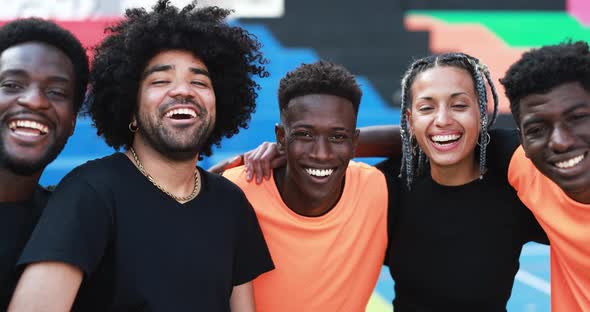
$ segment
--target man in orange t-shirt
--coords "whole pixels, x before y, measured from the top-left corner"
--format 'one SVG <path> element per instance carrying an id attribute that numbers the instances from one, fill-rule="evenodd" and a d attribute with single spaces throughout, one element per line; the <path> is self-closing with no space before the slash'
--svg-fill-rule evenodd
<path id="1" fill-rule="evenodd" d="M 551 244 L 551 299 L 552 311 L 590 311 L 590 96 L 590 52 L 587 42 L 579 41 L 544 47 L 526 53 L 508 71 L 505 78 L 501 80 L 511 104 L 511 109 L 521 134 L 522 145 L 513 155 L 509 169 L 509 181 L 518 192 L 519 197 L 531 210 L 547 234 Z"/>
<path id="2" fill-rule="evenodd" d="M 380 171 L 367 165 L 351 162 L 356 146 L 359 133 L 356 127 L 356 118 L 362 93 L 352 74 L 340 66 L 325 61 L 301 66 L 286 75 L 281 81 L 279 89 L 280 124 L 275 127 L 278 151 L 286 156 L 286 165 L 274 169 L 269 179 L 262 180 L 260 185 L 248 182 L 245 166 L 225 171 L 224 175 L 242 188 L 255 210 L 274 262 L 276 269 L 257 278 L 253 283 L 257 311 L 349 311 L 353 312 L 364 311 L 380 273 L 387 245 L 387 216 L 388 196 L 385 178 Z"/>

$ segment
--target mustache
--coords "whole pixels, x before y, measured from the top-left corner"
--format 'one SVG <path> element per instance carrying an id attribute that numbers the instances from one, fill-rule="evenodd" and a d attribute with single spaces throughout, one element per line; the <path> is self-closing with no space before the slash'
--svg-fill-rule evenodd
<path id="1" fill-rule="evenodd" d="M 177 105 L 184 105 L 189 104 L 194 107 L 197 112 L 198 116 L 206 116 L 207 112 L 199 103 L 192 98 L 182 97 L 180 98 L 174 98 L 161 105 L 159 109 L 160 114 L 162 115 L 172 107 L 172 106 Z"/>
<path id="2" fill-rule="evenodd" d="M 46 124 L 47 126 L 51 128 L 55 128 L 56 127 L 55 123 L 48 118 L 45 114 L 36 111 L 25 109 L 20 109 L 20 110 L 13 112 L 7 113 L 2 117 L 2 121 L 5 122 L 10 119 L 16 118 L 20 118 L 25 119 L 28 117 L 35 116 L 42 120 L 42 122 Z"/>

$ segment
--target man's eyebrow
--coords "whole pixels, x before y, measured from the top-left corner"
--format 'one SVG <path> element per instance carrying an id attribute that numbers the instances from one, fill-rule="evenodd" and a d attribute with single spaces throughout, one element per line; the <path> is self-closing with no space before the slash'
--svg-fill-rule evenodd
<path id="1" fill-rule="evenodd" d="M 206 76 L 210 78 L 210 73 L 206 70 L 201 68 L 197 68 L 191 67 L 188 69 L 193 73 L 197 75 L 202 75 Z"/>
<path id="2" fill-rule="evenodd" d="M 29 77 L 29 75 L 27 71 L 19 69 L 8 69 L 6 70 L 1 72 L 0 74 L 0 78 L 6 77 L 9 76 L 14 76 Z M 48 80 L 53 81 L 51 82 L 68 83 L 72 81 L 68 76 L 67 76 L 56 74 L 55 75 L 49 76 Z"/>
<path id="3" fill-rule="evenodd" d="M 545 120 L 543 118 L 534 116 L 523 120 L 523 128 L 524 128 L 532 124 L 539 123 L 543 122 Z M 576 110 L 576 109 L 583 108 L 588 106 L 588 103 L 584 102 L 580 102 L 574 105 L 573 105 L 567 109 L 562 113 L 563 115 L 568 114 Z"/>
<path id="4" fill-rule="evenodd" d="M 351 129 L 344 127 L 335 127 L 333 128 L 332 129 L 332 130 L 337 131 L 348 131 Z"/>
<path id="5" fill-rule="evenodd" d="M 528 126 L 532 124 L 540 123 L 543 122 L 543 118 L 533 116 L 526 119 L 524 119 L 522 126 L 523 130 L 524 129 Z"/>
<path id="6" fill-rule="evenodd" d="M 156 72 L 166 71 L 171 70 L 175 67 L 171 65 L 164 65 L 158 64 L 149 68 L 144 71 L 141 77 L 142 80 L 149 76 L 150 75 Z"/>
<path id="7" fill-rule="evenodd" d="M 176 67 L 173 65 L 162 65 L 158 64 L 146 69 L 146 70 L 142 75 L 141 79 L 143 80 L 144 79 L 148 76 L 156 72 L 167 71 L 174 69 Z M 190 67 L 189 70 L 194 74 L 199 75 L 203 75 L 207 77 L 211 77 L 208 71 L 202 68 Z"/>
<path id="8" fill-rule="evenodd" d="M 9 69 L 2 71 L 0 74 L 2 77 L 11 75 L 14 76 L 28 76 L 28 74 L 25 70 L 17 69 Z"/>
<path id="9" fill-rule="evenodd" d="M 573 105 L 569 108 L 564 111 L 564 114 L 567 114 L 572 112 L 576 110 L 576 109 L 588 107 L 589 105 L 585 101 L 581 101 L 574 105 Z"/>
<path id="10" fill-rule="evenodd" d="M 293 128 L 314 129 L 314 127 L 313 125 L 305 124 L 295 124 L 294 123 Z M 344 127 L 336 126 L 337 127 L 333 127 L 329 130 L 334 131 L 349 131 L 352 129 Z M 354 128 L 353 131 L 357 129 L 355 128 Z"/>

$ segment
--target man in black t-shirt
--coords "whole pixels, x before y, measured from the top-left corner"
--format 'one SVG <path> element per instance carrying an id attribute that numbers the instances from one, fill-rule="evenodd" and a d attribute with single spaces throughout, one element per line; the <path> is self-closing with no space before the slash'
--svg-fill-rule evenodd
<path id="1" fill-rule="evenodd" d="M 70 33 L 52 22 L 30 18 L 13 21 L 0 28 L 0 311 L 5 311 L 7 307 L 20 273 L 15 266 L 25 244 L 30 236 L 49 195 L 49 191 L 37 184 L 44 169 L 62 150 L 75 125 L 76 115 L 83 101 L 88 79 L 88 62 L 85 51 L 78 40 Z"/>
<path id="2" fill-rule="evenodd" d="M 246 124 L 255 106 L 257 84 L 251 76 L 266 77 L 265 62 L 255 38 L 239 27 L 231 27 L 224 21 L 231 11 L 213 7 L 197 9 L 192 4 L 180 10 L 163 0 L 159 0 L 150 13 L 142 9 L 127 10 L 125 19 L 108 29 L 110 34 L 95 50 L 90 81 L 89 111 L 99 134 L 114 148 L 124 147 L 127 151 L 89 162 L 75 169 L 64 178 L 53 194 L 19 262 L 27 265 L 8 311 L 231 311 L 254 311 L 251 280 L 274 267 L 254 212 L 243 193 L 226 179 L 206 172 L 195 166 L 200 154 L 211 155 L 211 145 L 219 143 L 222 137 L 230 137 Z"/>

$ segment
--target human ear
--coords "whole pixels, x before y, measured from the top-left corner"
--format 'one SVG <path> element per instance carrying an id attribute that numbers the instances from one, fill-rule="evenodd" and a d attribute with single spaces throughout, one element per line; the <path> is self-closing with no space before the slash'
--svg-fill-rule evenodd
<path id="1" fill-rule="evenodd" d="M 356 150 L 358 143 L 360 135 L 360 130 L 356 128 L 352 138 L 353 151 L 353 155 L 356 154 Z"/>
<path id="2" fill-rule="evenodd" d="M 283 125 L 279 124 L 275 124 L 275 134 L 277 146 L 277 150 L 280 154 L 284 153 L 286 144 L 285 139 L 285 130 Z"/>
<path id="3" fill-rule="evenodd" d="M 531 159 L 531 155 L 528 153 L 528 149 L 524 147 L 524 140 L 522 131 L 518 125 L 516 129 L 519 142 L 523 149 L 526 157 L 530 159 Z"/>
<path id="4" fill-rule="evenodd" d="M 75 114 L 72 118 L 71 123 L 72 128 L 71 126 L 70 136 L 71 136 L 74 134 L 77 118 L 77 117 Z"/>

